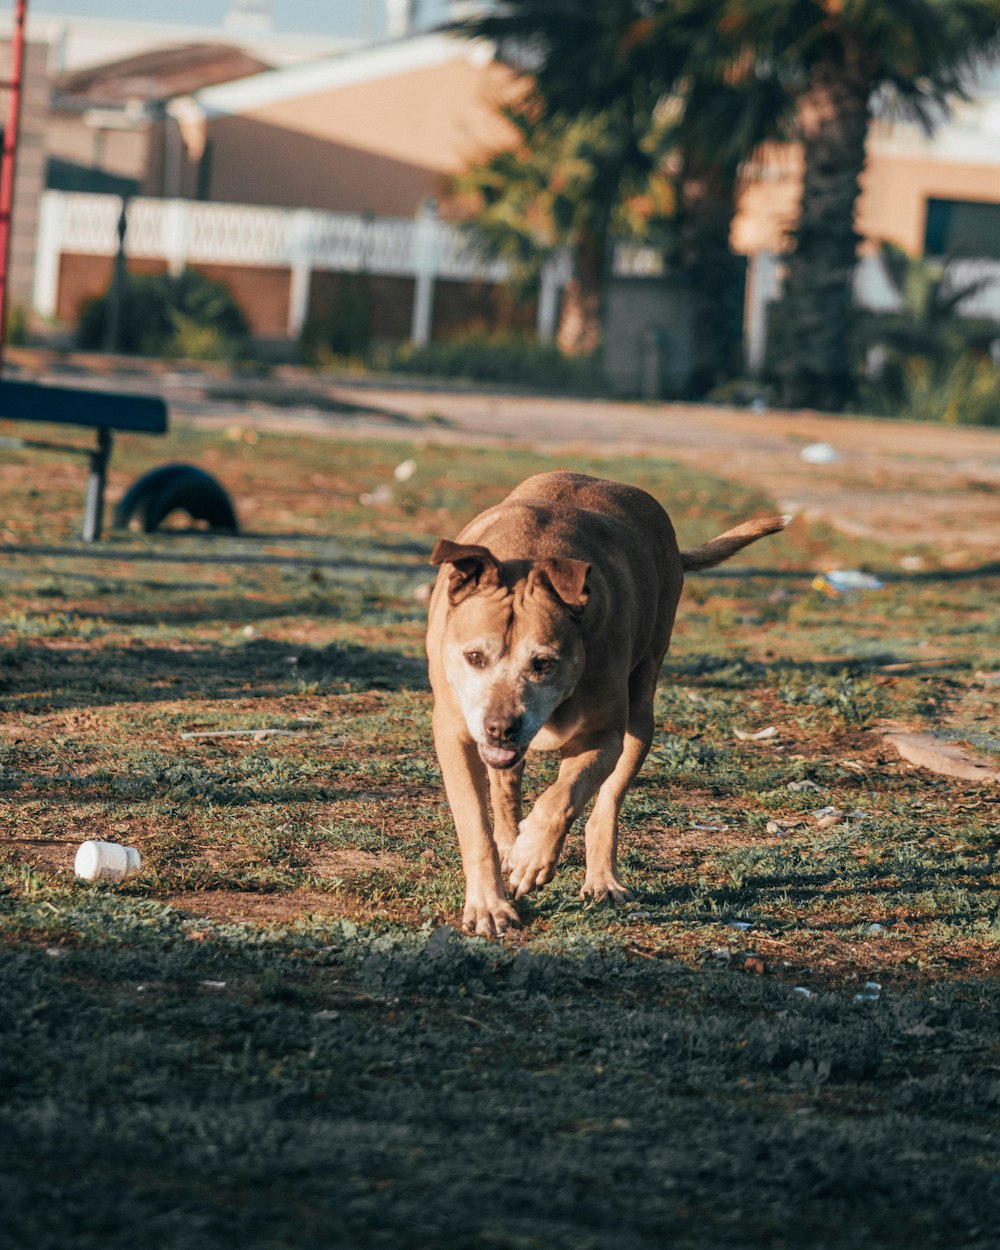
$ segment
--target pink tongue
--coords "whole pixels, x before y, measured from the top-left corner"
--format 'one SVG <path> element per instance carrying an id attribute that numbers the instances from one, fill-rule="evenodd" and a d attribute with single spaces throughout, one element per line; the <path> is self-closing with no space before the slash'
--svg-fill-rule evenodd
<path id="1" fill-rule="evenodd" d="M 488 746 L 480 746 L 480 753 L 485 762 L 489 765 L 496 767 L 501 767 L 511 764 L 516 758 L 518 753 L 514 750 Z"/>

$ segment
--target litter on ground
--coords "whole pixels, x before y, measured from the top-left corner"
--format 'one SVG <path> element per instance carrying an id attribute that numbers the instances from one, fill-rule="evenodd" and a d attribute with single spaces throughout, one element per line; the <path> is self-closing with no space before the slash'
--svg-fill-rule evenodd
<path id="1" fill-rule="evenodd" d="M 828 570 L 816 576 L 811 583 L 812 587 L 832 598 L 837 598 L 870 590 L 876 590 L 884 588 L 884 582 L 874 575 L 855 570 Z"/>

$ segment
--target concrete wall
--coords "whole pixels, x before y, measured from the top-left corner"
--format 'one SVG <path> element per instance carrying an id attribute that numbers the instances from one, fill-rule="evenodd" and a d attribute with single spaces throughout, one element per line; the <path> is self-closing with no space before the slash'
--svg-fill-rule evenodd
<path id="1" fill-rule="evenodd" d="M 619 391 L 651 398 L 669 397 L 683 393 L 691 367 L 691 351 L 687 295 L 681 283 L 665 278 L 611 279 L 607 292 L 604 319 L 604 353 L 605 369 L 610 382 Z"/>

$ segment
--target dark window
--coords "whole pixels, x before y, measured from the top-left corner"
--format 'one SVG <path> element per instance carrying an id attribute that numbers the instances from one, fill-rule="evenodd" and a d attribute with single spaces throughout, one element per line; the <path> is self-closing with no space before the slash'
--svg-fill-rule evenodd
<path id="1" fill-rule="evenodd" d="M 57 157 L 49 157 L 46 166 L 46 187 L 52 190 L 133 196 L 139 191 L 138 180 L 114 174 L 89 166 Z"/>
<path id="2" fill-rule="evenodd" d="M 1000 203 L 932 199 L 927 199 L 924 254 L 931 257 L 951 256 L 1000 259 Z"/>

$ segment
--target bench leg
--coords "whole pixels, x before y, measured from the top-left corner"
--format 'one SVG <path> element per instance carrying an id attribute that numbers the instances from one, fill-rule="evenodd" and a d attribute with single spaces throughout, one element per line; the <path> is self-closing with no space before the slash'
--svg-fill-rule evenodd
<path id="1" fill-rule="evenodd" d="M 85 509 L 82 536 L 84 542 L 95 542 L 100 539 L 103 525 L 104 497 L 108 464 L 111 453 L 113 441 L 111 431 L 101 428 L 98 432 L 98 444 L 96 450 L 90 454 L 90 471 L 86 488 Z"/>

